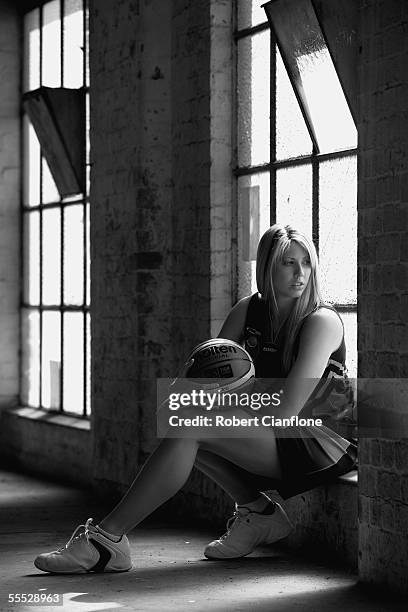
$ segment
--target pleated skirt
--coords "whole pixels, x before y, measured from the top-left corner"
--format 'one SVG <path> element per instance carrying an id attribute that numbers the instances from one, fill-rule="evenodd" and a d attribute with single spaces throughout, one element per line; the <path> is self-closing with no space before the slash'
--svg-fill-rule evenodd
<path id="1" fill-rule="evenodd" d="M 345 439 L 329 427 L 324 426 L 291 427 L 287 434 L 284 429 L 277 433 L 276 442 L 282 473 L 282 479 L 276 483 L 276 487 L 283 500 L 332 481 L 356 468 L 357 462 L 357 447 L 354 441 Z"/>

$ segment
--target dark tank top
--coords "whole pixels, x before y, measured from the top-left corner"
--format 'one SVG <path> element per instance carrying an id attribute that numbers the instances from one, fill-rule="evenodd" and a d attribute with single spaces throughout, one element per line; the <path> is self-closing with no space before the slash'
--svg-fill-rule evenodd
<path id="1" fill-rule="evenodd" d="M 330 356 L 325 369 L 318 383 L 301 412 L 302 417 L 310 416 L 322 418 L 326 422 L 342 423 L 343 434 L 348 438 L 354 438 L 355 428 L 355 406 L 354 393 L 347 375 L 346 362 L 346 350 L 343 325 L 343 335 L 341 344 Z M 245 347 L 254 361 L 256 378 L 282 379 L 287 377 L 283 365 L 283 355 L 285 328 L 282 329 L 274 343 L 271 339 L 271 329 L 269 312 L 267 303 L 256 293 L 250 298 L 245 323 Z M 296 360 L 302 327 L 307 320 L 307 316 L 302 323 L 294 342 L 294 360 Z M 334 311 L 340 317 L 334 308 L 323 304 L 320 308 L 328 308 Z"/>

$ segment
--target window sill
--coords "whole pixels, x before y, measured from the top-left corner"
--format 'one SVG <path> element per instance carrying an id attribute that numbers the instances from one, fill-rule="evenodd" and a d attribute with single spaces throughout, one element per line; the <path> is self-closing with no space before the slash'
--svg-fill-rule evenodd
<path id="1" fill-rule="evenodd" d="M 91 425 L 89 420 L 73 415 L 57 413 L 41 409 L 25 407 L 17 407 L 19 408 L 8 409 L 8 413 L 21 418 L 49 423 L 49 424 L 63 426 L 86 431 L 90 431 Z"/>

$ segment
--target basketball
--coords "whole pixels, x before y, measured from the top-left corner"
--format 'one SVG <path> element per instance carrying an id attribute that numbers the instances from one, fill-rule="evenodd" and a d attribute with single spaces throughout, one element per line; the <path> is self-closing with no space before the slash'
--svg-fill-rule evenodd
<path id="1" fill-rule="evenodd" d="M 212 379 L 209 384 L 203 384 L 202 386 L 217 388 L 221 388 L 225 391 L 229 391 L 241 387 L 253 378 L 255 374 L 255 370 L 253 360 L 247 351 L 237 343 L 228 339 L 216 338 L 204 342 L 194 347 L 188 358 L 184 377 L 195 380 L 202 379 Z"/>

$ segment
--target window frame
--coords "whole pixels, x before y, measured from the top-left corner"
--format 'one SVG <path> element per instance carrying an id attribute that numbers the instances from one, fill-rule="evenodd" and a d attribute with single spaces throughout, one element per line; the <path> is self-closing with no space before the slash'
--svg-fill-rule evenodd
<path id="1" fill-rule="evenodd" d="M 22 397 L 25 384 L 23 367 L 24 359 L 24 338 L 21 330 L 20 347 L 21 354 L 19 378 L 20 382 L 20 402 L 23 406 L 60 414 L 89 419 L 91 410 L 90 385 L 90 235 L 89 227 L 90 213 L 89 182 L 87 178 L 84 192 L 71 196 L 61 196 L 57 199 L 44 202 L 43 183 L 45 158 L 40 147 L 39 158 L 39 202 L 31 206 L 29 201 L 25 201 L 24 190 L 24 182 L 27 174 L 27 163 L 24 139 L 25 130 L 24 121 L 33 128 L 26 113 L 21 110 L 21 154 L 22 164 L 20 208 L 21 222 L 21 257 L 20 330 L 24 328 L 24 314 L 37 312 L 39 317 L 38 376 L 38 404 L 32 405 Z M 64 326 L 66 313 L 82 313 L 82 345 L 83 353 L 82 381 L 83 389 L 81 410 L 75 411 L 66 410 L 64 406 L 64 350 L 66 346 L 64 339 Z M 65 211 L 79 205 L 82 205 L 82 297 L 79 304 L 64 302 L 65 252 Z M 43 213 L 50 210 L 59 210 L 59 238 L 60 242 L 59 265 L 60 279 L 59 304 L 43 304 L 43 257 Z M 59 346 L 60 356 L 58 400 L 58 407 L 44 407 L 43 386 L 43 316 L 49 312 L 58 312 L 60 316 L 60 337 Z M 25 229 L 25 220 L 29 221 L 31 213 L 39 213 L 39 233 L 38 252 L 39 298 L 38 303 L 30 303 L 29 296 L 25 296 L 25 285 L 29 277 L 30 268 L 25 269 L 26 251 L 28 240 Z M 44 8 L 50 1 L 26 2 L 21 9 L 23 46 L 26 46 L 24 21 L 27 15 L 33 11 L 38 11 L 39 39 L 38 74 L 39 86 L 47 86 L 43 81 L 43 63 L 44 53 L 43 44 Z M 81 88 L 89 102 L 89 78 L 88 61 L 89 55 L 88 0 L 80 0 L 82 7 L 82 44 L 83 56 Z M 64 87 L 64 20 L 66 16 L 64 0 L 58 0 L 60 29 L 60 87 Z M 22 96 L 27 91 L 35 91 L 24 87 L 25 72 L 30 68 L 24 64 L 27 58 L 24 51 L 21 70 Z M 86 174 L 88 178 L 90 165 L 89 143 L 86 147 Z M 86 102 L 86 132 L 89 125 L 89 104 Z"/>
<path id="2" fill-rule="evenodd" d="M 236 182 L 240 177 L 261 173 L 269 173 L 270 205 L 270 225 L 276 223 L 277 194 L 276 189 L 276 177 L 278 169 L 307 165 L 311 165 L 312 175 L 312 234 L 314 243 L 319 256 L 319 174 L 320 164 L 325 161 L 336 160 L 350 157 L 357 158 L 358 147 L 345 150 L 326 153 L 318 153 L 312 137 L 312 153 L 276 160 L 276 113 L 275 104 L 276 82 L 276 52 L 277 42 L 276 37 L 265 15 L 265 21 L 241 29 L 235 28 L 234 34 L 235 50 L 235 80 L 238 85 L 237 70 L 239 53 L 238 48 L 238 41 L 269 30 L 270 42 L 269 73 L 270 77 L 270 118 L 269 122 L 270 152 L 269 162 L 256 165 L 239 165 L 237 152 L 239 147 L 236 145 L 236 158 L 233 172 Z M 354 314 L 357 320 L 357 300 L 352 303 L 331 302 L 338 312 L 345 314 Z M 301 104 L 298 99 L 299 106 L 307 128 L 310 134 L 308 122 Z M 236 100 L 235 117 L 235 122 L 237 125 L 238 117 L 237 108 L 238 102 Z M 236 189 L 236 205 L 238 208 L 238 189 Z M 358 364 L 356 360 L 356 369 Z"/>

